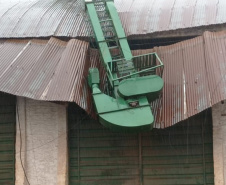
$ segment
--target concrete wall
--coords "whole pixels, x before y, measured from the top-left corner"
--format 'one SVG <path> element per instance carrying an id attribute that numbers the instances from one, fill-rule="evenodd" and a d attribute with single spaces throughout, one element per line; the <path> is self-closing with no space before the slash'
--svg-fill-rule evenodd
<path id="1" fill-rule="evenodd" d="M 226 101 L 217 104 L 212 107 L 213 127 L 213 142 L 214 166 L 214 170 L 215 184 L 218 185 L 226 185 Z"/>
<path id="2" fill-rule="evenodd" d="M 22 149 L 21 156 L 25 169 L 28 179 L 31 185 L 67 185 L 68 181 L 67 168 L 68 170 L 68 164 L 67 157 L 68 159 L 67 144 L 67 121 L 66 106 L 52 103 L 48 102 L 36 101 L 29 99 L 19 97 L 17 100 L 18 110 L 19 116 L 17 120 L 16 145 L 16 185 L 28 185 L 21 165 L 20 154 L 20 146 L 21 148 L 20 135 L 22 139 Z M 21 136 L 20 134 L 19 121 L 21 128 Z"/>

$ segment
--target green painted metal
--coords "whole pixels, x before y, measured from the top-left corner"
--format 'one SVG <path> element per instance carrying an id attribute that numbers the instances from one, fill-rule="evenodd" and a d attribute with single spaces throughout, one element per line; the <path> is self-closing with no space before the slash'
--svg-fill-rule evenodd
<path id="1" fill-rule="evenodd" d="M 135 107 L 136 108 L 130 106 L 127 101 L 120 97 L 116 98 L 111 97 L 101 92 L 99 88 L 97 83 L 96 83 L 92 85 L 93 94 L 93 98 L 95 103 L 96 111 L 98 112 L 99 116 L 99 121 L 105 126 L 114 130 L 137 131 L 143 130 L 150 129 L 153 127 L 153 123 L 154 119 L 152 114 L 150 108 L 149 104 L 145 96 L 140 96 L 137 100 L 139 104 L 139 106 Z M 94 76 L 98 73 L 98 69 L 94 68 L 95 69 L 90 69 L 89 78 L 88 76 L 89 81 L 94 81 L 98 82 L 99 80 Z"/>
<path id="2" fill-rule="evenodd" d="M 105 41 L 105 38 L 103 32 L 99 23 L 99 21 L 94 4 L 93 4 L 89 3 L 91 4 L 86 4 L 87 10 L 89 12 L 90 18 L 91 23 L 92 21 L 92 26 L 95 33 L 95 37 L 99 46 L 100 51 L 102 58 L 106 65 L 107 65 L 107 63 L 112 61 L 112 60 L 109 49 L 108 50 L 107 43 L 103 41 Z"/>
<path id="3" fill-rule="evenodd" d="M 92 86 L 92 84 L 99 84 L 100 83 L 99 72 L 97 68 L 91 68 L 89 69 L 89 73 L 88 80 L 89 86 Z"/>
<path id="4" fill-rule="evenodd" d="M 128 109 L 130 110 L 124 109 L 118 109 L 118 110 L 114 112 L 114 111 L 108 113 L 100 114 L 100 122 L 105 126 L 112 129 L 117 131 L 120 130 L 120 131 L 135 132 L 145 130 L 149 130 L 153 128 L 153 124 L 154 118 L 150 110 L 150 108 L 148 105 L 145 107 L 139 107 L 135 109 Z"/>
<path id="5" fill-rule="evenodd" d="M 212 124 L 211 111 L 204 112 L 174 126 L 166 129 L 154 129 L 148 132 L 136 133 L 115 132 L 105 128 L 93 120 L 84 115 L 82 110 L 72 104 L 68 106 L 69 146 L 69 185 L 136 185 L 196 185 L 200 184 L 205 185 L 214 185 L 213 151 Z"/>
<path id="6" fill-rule="evenodd" d="M 15 130 L 16 116 L 15 111 L 16 103 L 16 99 L 14 96 L 3 93 L 0 92 L 0 184 L 3 185 L 14 185 L 15 183 Z"/>
<path id="7" fill-rule="evenodd" d="M 125 98 L 134 97 L 145 95 L 150 97 L 150 99 L 154 99 L 156 98 L 156 94 L 159 94 L 162 89 L 164 83 L 163 82 L 162 78 L 156 75 L 148 75 L 150 76 L 137 77 L 131 78 L 124 80 L 119 83 L 118 92 L 118 93 L 120 96 Z M 153 85 L 150 85 L 151 84 Z"/>
<path id="8" fill-rule="evenodd" d="M 128 43 L 125 33 L 123 28 L 119 17 L 116 9 L 114 5 L 114 2 L 108 1 L 110 2 L 106 2 L 106 6 L 113 21 L 113 25 L 115 29 L 117 36 L 119 39 L 120 44 L 125 60 L 131 60 L 132 58 L 132 54 L 129 46 Z"/>
<path id="9" fill-rule="evenodd" d="M 112 0 L 85 0 L 86 8 L 93 30 L 94 35 L 100 51 L 102 60 L 107 73 L 109 83 L 111 87 L 109 91 L 113 92 L 113 95 L 109 96 L 101 92 L 98 86 L 99 84 L 98 69 L 90 69 L 88 79 L 89 85 L 92 89 L 93 93 L 93 97 L 98 115 L 99 115 L 99 121 L 104 125 L 112 129 L 119 130 L 138 130 L 151 129 L 154 120 L 148 100 L 152 101 L 158 97 L 159 93 L 163 87 L 163 81 L 160 76 L 156 76 L 157 68 L 162 68 L 163 66 L 161 60 L 157 57 L 155 53 L 133 57 L 123 28 L 116 9 Z M 148 64 L 141 67 L 141 63 L 145 63 Z M 158 59 L 159 65 L 156 64 L 156 58 Z M 146 74 L 155 72 L 153 74 Z"/>

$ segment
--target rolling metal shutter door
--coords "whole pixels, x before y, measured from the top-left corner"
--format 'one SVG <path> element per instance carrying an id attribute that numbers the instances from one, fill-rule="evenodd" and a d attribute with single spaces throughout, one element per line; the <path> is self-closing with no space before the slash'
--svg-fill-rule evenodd
<path id="1" fill-rule="evenodd" d="M 214 184 L 213 157 L 212 125 L 211 112 L 204 112 L 186 121 L 178 124 L 170 128 L 163 130 L 157 130 L 148 134 L 143 134 L 142 139 L 142 153 L 143 175 L 143 184 L 148 185 L 152 184 L 157 185 L 188 185 L 203 184 L 207 185 Z"/>
<path id="2" fill-rule="evenodd" d="M 14 185 L 15 183 L 15 130 L 16 116 L 15 111 L 16 99 L 14 96 L 3 93 L 0 92 L 0 184 L 3 185 Z"/>
<path id="3" fill-rule="evenodd" d="M 69 121 L 69 177 L 70 185 L 148 185 L 174 185 L 178 184 L 182 185 L 203 184 L 214 184 L 213 173 L 212 129 L 211 119 L 211 115 L 203 113 L 177 125 L 167 129 L 161 130 L 154 130 L 150 132 L 139 134 L 125 134 L 112 132 L 91 120 L 86 118 L 81 121 L 81 117 L 76 115 L 82 114 L 70 106 L 68 115 Z"/>

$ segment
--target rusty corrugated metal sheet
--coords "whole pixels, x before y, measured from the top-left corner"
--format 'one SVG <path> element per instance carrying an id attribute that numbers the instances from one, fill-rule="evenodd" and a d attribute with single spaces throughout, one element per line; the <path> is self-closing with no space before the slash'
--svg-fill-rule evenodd
<path id="1" fill-rule="evenodd" d="M 169 121 L 170 122 L 177 122 L 181 120 L 185 119 L 186 115 L 184 113 L 184 104 L 185 100 L 184 93 L 184 88 L 183 67 L 182 58 L 183 58 L 181 50 L 181 46 L 180 44 L 176 44 L 173 48 L 169 46 L 167 47 L 163 47 L 155 48 L 156 51 L 159 55 L 162 61 L 164 61 L 164 68 L 163 77 L 165 85 L 162 94 L 162 99 L 161 101 L 162 103 L 160 107 L 161 109 L 157 110 L 156 121 L 156 127 L 161 128 L 167 127 Z M 162 111 L 159 114 L 158 111 Z M 158 103 L 157 106 L 159 106 Z"/>
<path id="2" fill-rule="evenodd" d="M 83 4 L 83 0 L 22 0 L 12 0 L 8 1 L 0 0 L 0 38 L 15 38 L 56 36 L 73 37 L 80 37 L 87 36 L 87 23 L 85 19 L 85 14 Z M 115 4 L 117 8 L 124 27 L 126 32 L 127 36 L 136 35 L 141 35 L 165 31 L 210 25 L 214 25 L 226 23 L 226 18 L 225 14 L 226 4 L 224 0 L 145 0 L 115 0 Z"/>
<path id="3" fill-rule="evenodd" d="M 216 33 L 206 32 L 204 35 L 205 41 L 205 45 L 204 43 L 205 48 L 206 68 L 207 73 L 207 77 L 209 84 L 209 90 L 210 94 L 209 95 L 211 102 L 212 105 L 220 101 L 225 99 L 226 93 L 226 62 L 225 64 L 226 58 L 226 36 L 225 32 L 221 32 L 217 34 Z"/>
<path id="4" fill-rule="evenodd" d="M 103 68 L 101 64 L 98 51 L 94 49 L 89 49 L 88 42 L 72 39 L 67 42 L 54 38 L 48 40 L 8 40 L 0 42 L 0 91 L 39 100 L 50 101 L 56 101 L 75 102 L 90 114 L 94 115 L 91 92 L 87 84 L 87 76 L 89 67 L 99 67 L 102 83 L 100 88 L 104 89 L 106 76 Z M 133 55 L 138 55 L 157 51 L 165 66 L 163 76 L 165 83 L 163 91 L 159 99 L 151 104 L 156 119 L 155 128 L 165 128 L 171 126 L 208 108 L 226 98 L 226 67 L 225 63 L 226 57 L 226 31 L 215 33 L 207 32 L 202 36 L 172 45 L 145 50 L 139 50 L 133 51 Z"/>
<path id="5" fill-rule="evenodd" d="M 68 42 L 66 42 L 53 38 L 48 41 L 42 40 L 7 40 L 1 45 L 0 52 L 0 87 L 1 91 L 16 95 L 40 100 L 57 101 L 74 101 L 85 110 L 87 107 L 87 93 L 83 93 L 83 84 L 86 84 L 84 80 L 86 75 L 84 73 L 88 67 L 86 67 L 87 63 L 85 61 L 87 57 L 88 47 L 88 43 L 79 40 L 73 39 Z"/>

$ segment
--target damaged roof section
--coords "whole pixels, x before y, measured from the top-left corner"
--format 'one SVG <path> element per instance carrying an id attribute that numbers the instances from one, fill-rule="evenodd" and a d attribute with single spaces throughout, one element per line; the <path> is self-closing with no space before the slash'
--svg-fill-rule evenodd
<path id="1" fill-rule="evenodd" d="M 216 28 L 216 25 L 221 25 L 226 23 L 226 17 L 225 13 L 226 5 L 225 0 L 114 0 L 117 9 L 127 36 L 145 36 L 148 34 L 164 32 L 168 32 L 174 30 L 179 30 L 177 36 L 181 35 L 181 30 L 189 28 L 194 28 L 199 27 L 198 34 L 201 27 L 205 26 L 212 25 Z M 3 1 L 0 1 L 0 38 L 6 38 L 47 37 L 51 36 L 64 37 L 86 37 L 88 34 L 86 15 L 84 11 L 84 0 L 22 0 L 13 0 Z"/>
<path id="2" fill-rule="evenodd" d="M 72 39 L 68 42 L 62 41 L 52 37 L 50 40 L 6 40 L 0 42 L 0 91 L 39 100 L 75 102 L 90 114 L 94 112 L 92 102 L 92 95 L 86 81 L 89 67 L 99 67 L 102 81 L 106 78 L 103 68 L 100 62 L 98 50 L 93 49 L 89 49 L 88 43 L 80 40 Z M 172 45 L 145 50 L 137 50 L 133 51 L 133 55 L 139 55 L 153 52 L 157 52 L 164 64 L 164 69 L 163 78 L 165 83 L 161 97 L 156 101 L 152 103 L 152 108 L 156 119 L 155 124 L 155 128 L 165 128 L 171 126 L 208 108 L 226 98 L 226 36 L 226 32 L 211 33 L 206 31 L 202 36 Z M 101 84 L 102 88 L 105 85 Z"/>
<path id="3" fill-rule="evenodd" d="M 154 104 L 154 108 L 156 116 L 156 122 L 155 127 L 159 128 L 163 128 L 171 126 L 200 112 L 225 99 L 226 99 L 226 62 L 226 31 L 214 33 L 206 32 L 202 36 L 175 44 L 170 46 L 158 47 L 153 50 L 157 52 L 164 63 L 164 69 L 163 78 L 165 83 L 162 95 L 157 104 Z"/>
<path id="4" fill-rule="evenodd" d="M 72 102 L 74 101 L 81 107 L 85 109 L 87 106 L 83 96 L 85 96 L 86 92 L 83 93 L 83 84 L 87 84 L 85 82 L 84 74 L 87 63 L 85 62 L 87 57 L 88 47 L 88 43 L 74 39 L 66 42 L 53 38 L 49 40 L 7 40 L 0 44 L 0 90 L 12 94 L 39 100 L 54 101 L 68 101 Z"/>

